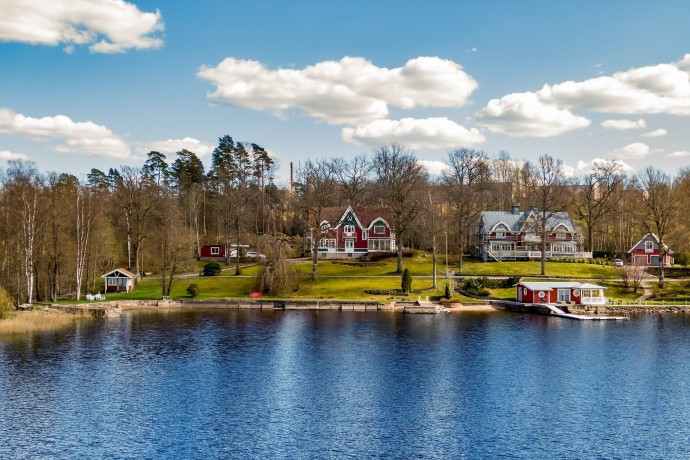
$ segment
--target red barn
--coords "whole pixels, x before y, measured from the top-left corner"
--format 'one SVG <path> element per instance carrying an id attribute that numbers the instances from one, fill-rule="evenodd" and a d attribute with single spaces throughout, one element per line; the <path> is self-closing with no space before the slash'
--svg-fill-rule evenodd
<path id="1" fill-rule="evenodd" d="M 520 282 L 516 287 L 516 298 L 518 302 L 527 303 L 574 303 L 580 305 L 605 305 L 606 299 L 604 296 L 604 287 L 588 283 L 570 282 Z"/>
<path id="2" fill-rule="evenodd" d="M 205 245 L 200 247 L 200 251 L 199 260 L 205 260 L 226 261 L 230 258 L 236 257 L 236 251 L 237 245 L 213 244 L 215 245 Z M 249 246 L 247 245 L 239 245 L 242 250 L 240 255 L 242 256 Z"/>

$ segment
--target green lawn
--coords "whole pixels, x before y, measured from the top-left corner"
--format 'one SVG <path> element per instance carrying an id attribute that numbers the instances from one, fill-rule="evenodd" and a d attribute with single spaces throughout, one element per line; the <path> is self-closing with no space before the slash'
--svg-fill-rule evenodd
<path id="1" fill-rule="evenodd" d="M 311 260 L 301 260 L 293 263 L 300 279 L 298 289 L 280 296 L 284 298 L 347 300 L 369 300 L 388 301 L 399 296 L 365 294 L 365 289 L 391 290 L 400 288 L 400 275 L 395 274 L 396 258 L 392 257 L 378 262 L 363 263 L 347 260 L 319 260 L 318 267 L 319 278 L 315 283 L 310 280 Z M 223 271 L 223 277 L 197 277 L 177 280 L 173 283 L 172 298 L 188 298 L 186 288 L 192 283 L 199 284 L 200 290 L 199 299 L 246 298 L 254 289 L 254 279 L 250 277 L 233 277 L 234 269 Z M 610 266 L 583 263 L 547 262 L 547 275 L 555 279 L 570 278 L 587 278 L 603 284 L 608 288 L 606 292 L 607 297 L 633 300 L 643 292 L 634 293 L 624 290 L 620 284 L 609 280 L 617 276 L 616 270 Z M 438 288 L 433 290 L 431 277 L 432 269 L 431 255 L 420 253 L 416 256 L 403 259 L 403 265 L 412 273 L 414 294 L 410 295 L 409 299 L 424 298 L 438 299 L 442 296 L 445 286 L 443 276 L 446 267 L 441 256 L 437 261 Z M 483 262 L 465 258 L 463 275 L 484 276 L 516 276 L 544 280 L 549 278 L 539 277 L 540 262 Z M 107 299 L 160 299 L 162 291 L 159 277 L 149 276 L 137 283 L 134 291 L 128 294 L 109 294 Z M 690 291 L 690 286 L 682 286 L 678 283 L 668 282 L 668 287 L 661 295 L 668 297 L 676 297 Z M 514 288 L 491 289 L 492 297 L 515 300 Z M 243 268 L 242 275 L 254 276 L 260 268 L 259 264 Z M 457 272 L 457 266 L 449 267 Z"/>

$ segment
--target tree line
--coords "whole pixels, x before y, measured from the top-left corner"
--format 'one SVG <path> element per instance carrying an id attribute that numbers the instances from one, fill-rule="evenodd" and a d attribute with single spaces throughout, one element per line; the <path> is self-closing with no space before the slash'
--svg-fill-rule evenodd
<path id="1" fill-rule="evenodd" d="M 383 146 L 348 160 L 341 158 L 308 159 L 297 166 L 294 184 L 276 186 L 274 161 L 265 149 L 254 143 L 236 142 L 227 134 L 219 139 L 207 171 L 196 153 L 183 149 L 170 159 L 160 152 L 150 151 L 141 166 L 123 166 L 103 171 L 93 168 L 83 179 L 68 173 L 41 173 L 34 162 L 11 160 L 0 177 L 2 217 L 0 221 L 0 283 L 20 302 L 55 300 L 63 296 L 79 297 L 102 288 L 101 275 L 116 267 L 125 267 L 139 276 L 152 275 L 160 279 L 161 295 L 168 295 L 177 274 L 196 270 L 194 263 L 203 244 L 256 245 L 280 259 L 290 254 L 310 255 L 308 236 L 318 241 L 323 210 L 333 206 L 374 207 L 388 210 L 398 243 L 398 272 L 402 273 L 402 247 L 430 250 L 435 258 L 444 251 L 457 255 L 457 270 L 462 271 L 462 256 L 469 251 L 479 212 L 486 210 L 509 210 L 512 205 L 537 206 L 543 223 L 555 212 L 568 210 L 583 229 L 585 250 L 608 255 L 622 255 L 648 230 L 674 249 L 678 260 L 690 249 L 688 222 L 683 213 L 690 195 L 690 169 L 680 170 L 675 178 L 651 167 L 629 178 L 616 162 L 601 162 L 580 177 L 566 178 L 562 162 L 545 154 L 537 162 L 514 161 L 506 151 L 491 157 L 483 151 L 462 148 L 448 151 L 441 175 L 430 175 L 411 150 L 397 144 Z M 312 279 L 318 277 L 318 259 L 312 255 Z M 268 262 L 275 274 L 283 269 L 279 262 Z M 234 273 L 241 274 L 240 258 L 235 259 Z M 546 239 L 546 228 L 539 233 Z"/>

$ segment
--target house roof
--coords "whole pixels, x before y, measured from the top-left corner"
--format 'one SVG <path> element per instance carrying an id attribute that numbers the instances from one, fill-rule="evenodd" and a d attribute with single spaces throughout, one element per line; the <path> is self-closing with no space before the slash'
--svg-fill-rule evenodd
<path id="1" fill-rule="evenodd" d="M 657 244 L 658 246 L 659 242 L 659 237 L 654 233 L 648 232 L 650 233 L 645 234 L 639 241 L 632 246 L 628 252 L 629 253 L 630 253 L 636 248 L 644 241 L 649 239 L 650 236 Z M 667 253 L 672 254 L 673 254 L 673 252 L 664 242 L 664 249 Z"/>
<path id="2" fill-rule="evenodd" d="M 518 283 L 518 286 L 523 286 L 533 291 L 545 290 L 549 290 L 559 288 L 565 289 L 567 288 L 590 289 L 606 289 L 605 287 L 589 283 L 571 282 L 563 281 L 565 282 L 522 282 Z"/>
<path id="3" fill-rule="evenodd" d="M 322 211 L 321 224 L 324 220 L 328 222 L 331 228 L 335 228 L 344 216 L 348 209 L 352 210 L 357 220 L 363 228 L 370 228 L 375 221 L 382 219 L 390 227 L 392 223 L 392 214 L 386 208 L 366 207 L 349 207 L 332 207 L 324 208 Z"/>
<path id="4" fill-rule="evenodd" d="M 121 268 L 116 269 L 101 276 L 102 278 L 113 277 L 119 277 L 117 276 L 124 277 L 122 275 L 127 278 L 133 278 L 131 279 L 137 278 L 135 274 L 125 269 Z M 119 276 L 118 273 L 120 274 Z"/>
<path id="5" fill-rule="evenodd" d="M 485 232 L 490 230 L 502 223 L 508 227 L 511 232 L 518 232 L 522 230 L 527 222 L 534 220 L 537 213 L 531 211 L 527 211 L 515 213 L 511 211 L 482 211 L 479 218 L 483 221 Z M 567 212 L 556 212 L 547 218 L 546 225 L 547 229 L 554 229 L 562 224 L 568 231 L 576 231 L 576 228 L 570 216 Z"/>

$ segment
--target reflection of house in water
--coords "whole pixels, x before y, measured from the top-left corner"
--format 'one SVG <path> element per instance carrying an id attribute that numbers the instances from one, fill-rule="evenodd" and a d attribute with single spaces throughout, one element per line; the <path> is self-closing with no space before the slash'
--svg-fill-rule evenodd
<path id="1" fill-rule="evenodd" d="M 395 232 L 392 226 L 392 215 L 384 209 L 378 208 L 354 208 L 349 206 L 345 208 L 340 207 L 326 208 L 322 211 L 321 221 L 316 225 L 313 221 L 308 239 L 317 241 L 316 249 L 320 258 L 358 258 L 364 255 L 375 252 L 390 252 L 396 250 Z"/>
<path id="2" fill-rule="evenodd" d="M 510 211 L 482 211 L 477 224 L 472 247 L 472 255 L 485 261 L 524 260 L 536 260 L 541 258 L 541 213 L 535 208 L 522 212 L 518 206 L 513 206 Z M 575 224 L 567 212 L 556 212 L 546 219 L 546 258 L 592 258 L 591 252 L 583 252 L 581 231 Z"/>

